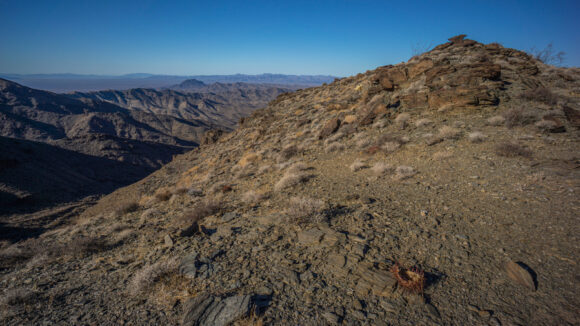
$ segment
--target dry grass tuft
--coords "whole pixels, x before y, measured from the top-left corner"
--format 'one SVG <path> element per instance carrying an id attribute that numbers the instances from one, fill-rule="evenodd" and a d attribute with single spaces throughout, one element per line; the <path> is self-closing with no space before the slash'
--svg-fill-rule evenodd
<path id="1" fill-rule="evenodd" d="M 543 119 L 534 124 L 538 129 L 544 132 L 548 132 L 556 128 L 557 124 L 557 123 L 551 120 L 547 120 Z"/>
<path id="2" fill-rule="evenodd" d="M 243 194 L 242 199 L 246 204 L 255 204 L 261 202 L 266 197 L 264 194 L 257 192 L 253 190 L 250 190 Z"/>
<path id="3" fill-rule="evenodd" d="M 382 150 L 389 153 L 394 152 L 401 147 L 401 143 L 399 142 L 394 142 L 391 141 L 384 143 L 381 147 Z"/>
<path id="4" fill-rule="evenodd" d="M 316 222 L 320 222 L 322 219 L 322 211 L 325 207 L 325 203 L 323 201 L 310 198 L 306 197 L 294 197 L 290 199 L 290 200 L 287 208 L 285 212 L 291 221 L 298 223 Z"/>
<path id="5" fill-rule="evenodd" d="M 131 201 L 120 205 L 119 206 L 115 211 L 116 216 L 121 216 L 137 211 L 140 207 L 138 203 L 134 201 Z"/>
<path id="6" fill-rule="evenodd" d="M 518 144 L 514 143 L 509 143 L 508 142 L 499 144 L 495 147 L 495 151 L 497 155 L 507 157 L 514 157 L 519 156 L 526 157 L 528 158 L 532 156 L 532 152 L 524 147 Z"/>
<path id="7" fill-rule="evenodd" d="M 499 115 L 491 117 L 486 121 L 488 125 L 493 126 L 499 126 L 504 124 L 505 122 L 505 118 L 502 116 Z"/>
<path id="8" fill-rule="evenodd" d="M 395 121 L 400 127 L 402 129 L 406 128 L 407 124 L 407 122 L 410 118 L 410 114 L 406 113 L 400 113 L 395 119 Z"/>
<path id="9" fill-rule="evenodd" d="M 154 264 L 146 266 L 136 273 L 130 283 L 128 290 L 131 295 L 137 295 L 153 285 L 164 277 L 168 276 L 178 271 L 179 265 L 179 261 L 177 257 L 173 257 L 165 261 L 159 261 Z"/>
<path id="10" fill-rule="evenodd" d="M 172 194 L 172 193 L 169 189 L 164 187 L 165 188 L 159 188 L 155 193 L 154 198 L 158 201 L 160 202 L 169 200 L 171 198 Z"/>
<path id="11" fill-rule="evenodd" d="M 327 153 L 343 151 L 345 149 L 345 145 L 342 145 L 344 144 L 337 142 L 333 142 L 335 143 L 332 143 L 327 146 L 326 145 L 325 152 Z"/>
<path id="12" fill-rule="evenodd" d="M 367 164 L 361 160 L 359 159 L 355 160 L 350 166 L 350 169 L 351 171 L 356 172 L 366 168 L 368 168 Z"/>
<path id="13" fill-rule="evenodd" d="M 474 143 L 479 143 L 484 141 L 487 137 L 486 135 L 481 132 L 475 131 L 476 132 L 471 132 L 468 136 L 469 140 Z"/>
<path id="14" fill-rule="evenodd" d="M 430 125 L 433 123 L 430 119 L 425 118 L 421 118 L 423 119 L 420 119 L 415 122 L 415 126 L 418 128 Z"/>
<path id="15" fill-rule="evenodd" d="M 460 137 L 461 131 L 455 128 L 447 126 L 443 126 L 443 127 L 439 129 L 439 132 L 437 136 L 442 139 L 456 139 Z"/>
<path id="16" fill-rule="evenodd" d="M 453 153 L 449 151 L 437 151 L 439 152 L 435 152 L 432 156 L 433 159 L 439 161 L 447 159 L 453 156 Z"/>
<path id="17" fill-rule="evenodd" d="M 383 162 L 378 162 L 374 164 L 374 165 L 371 169 L 373 173 L 374 173 L 377 175 L 383 175 L 390 172 L 394 171 L 394 167 L 387 163 Z"/>
<path id="18" fill-rule="evenodd" d="M 193 208 L 185 213 L 181 218 L 182 221 L 194 224 L 194 223 L 198 223 L 204 218 L 208 216 L 213 215 L 217 213 L 221 210 L 223 206 L 223 202 L 221 197 L 216 197 L 212 198 L 206 198 L 197 203 Z"/>
<path id="19" fill-rule="evenodd" d="M 275 184 L 274 189 L 277 191 L 279 191 L 286 188 L 291 187 L 304 182 L 308 181 L 312 176 L 306 173 L 302 172 L 294 173 L 290 172 L 286 172 L 282 178 Z"/>
<path id="20" fill-rule="evenodd" d="M 288 161 L 291 158 L 299 153 L 299 148 L 295 145 L 290 145 L 286 147 L 279 153 L 277 161 L 280 163 Z"/>
<path id="21" fill-rule="evenodd" d="M 403 180 L 411 177 L 416 174 L 416 172 L 412 167 L 408 166 L 398 166 L 395 171 L 395 176 L 394 174 L 393 179 L 398 180 Z"/>

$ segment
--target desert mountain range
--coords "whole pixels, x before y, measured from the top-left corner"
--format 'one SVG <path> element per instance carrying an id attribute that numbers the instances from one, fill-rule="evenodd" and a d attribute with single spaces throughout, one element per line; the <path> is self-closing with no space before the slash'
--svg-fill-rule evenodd
<path id="1" fill-rule="evenodd" d="M 204 325 L 575 325 L 580 324 L 578 275 L 580 217 L 580 69 L 549 66 L 524 52 L 497 44 L 483 44 L 460 35 L 402 64 L 385 66 L 324 85 L 285 93 L 242 120 L 233 132 L 215 136 L 199 147 L 178 156 L 151 175 L 102 198 L 97 204 L 68 214 L 66 220 L 19 241 L 7 238 L 0 249 L 0 287 L 5 292 L 0 302 L 2 322 L 9 325 L 63 324 Z M 77 103 L 87 103 L 104 115 L 118 114 L 118 104 L 145 115 L 177 104 L 147 100 L 159 91 L 119 96 L 123 92 L 99 93 L 71 99 L 69 112 L 78 112 Z M 32 124 L 24 134 L 41 138 L 67 131 L 62 122 L 44 133 Z M 4 227 L 14 229 L 34 226 L 28 218 Z M 63 111 L 54 106 L 41 117 Z M 37 103 L 47 98 L 33 93 Z M 175 141 L 191 141 L 171 134 Z"/>
<path id="2" fill-rule="evenodd" d="M 5 162 L 19 162 L 7 165 L 0 173 L 7 178 L 1 177 L 4 210 L 8 205 L 7 198 L 27 199 L 22 204 L 30 208 L 36 197 L 39 202 L 52 202 L 59 196 L 55 188 L 63 189 L 61 202 L 91 194 L 97 189 L 110 189 L 137 181 L 171 160 L 173 156 L 193 148 L 201 142 L 205 131 L 217 129 L 227 132 L 232 131 L 239 119 L 248 115 L 254 110 L 264 106 L 278 95 L 294 89 L 255 84 L 219 84 L 207 85 L 198 92 L 181 92 L 170 90 L 138 89 L 84 93 L 59 94 L 32 89 L 7 80 L 0 79 L 0 136 L 7 137 L 2 144 L 8 147 L 10 141 L 16 149 L 23 144 L 30 144 L 29 149 L 41 148 L 45 160 L 34 160 L 35 155 L 12 157 L 12 151 L 6 150 L 0 154 Z M 51 146 L 55 148 L 55 157 L 61 157 L 62 149 L 82 154 L 74 156 L 83 170 L 90 166 L 92 173 L 84 174 L 92 183 L 106 182 L 102 187 L 82 186 L 81 182 L 70 184 L 60 184 L 69 178 L 58 173 L 49 179 L 41 178 L 42 174 L 27 174 L 34 179 L 50 180 L 44 189 L 41 182 L 35 182 L 33 193 L 27 185 L 18 185 L 16 180 L 26 180 L 10 166 L 21 167 L 30 163 L 34 166 L 21 171 L 28 173 L 56 168 L 64 173 L 63 162 L 54 161 L 43 169 L 38 162 L 51 163 L 47 150 Z M 25 140 L 45 144 L 49 146 L 32 145 L 28 142 L 14 142 L 7 138 Z M 126 168 L 135 167 L 132 172 L 126 171 L 120 179 L 117 174 Z"/>

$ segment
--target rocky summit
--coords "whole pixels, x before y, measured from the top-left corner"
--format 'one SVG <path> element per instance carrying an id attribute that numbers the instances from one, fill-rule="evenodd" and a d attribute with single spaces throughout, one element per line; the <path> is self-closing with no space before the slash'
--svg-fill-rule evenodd
<path id="1" fill-rule="evenodd" d="M 202 146 L 177 157 L 149 177 L 102 198 L 96 205 L 24 241 L 3 241 L 0 251 L 0 317 L 5 325 L 531 325 L 580 325 L 580 284 L 578 278 L 580 211 L 580 69 L 548 66 L 524 52 L 493 44 L 482 44 L 460 35 L 404 63 L 382 67 L 325 85 L 284 94 L 240 121 L 240 127 L 228 134 L 214 133 L 205 138 Z"/>

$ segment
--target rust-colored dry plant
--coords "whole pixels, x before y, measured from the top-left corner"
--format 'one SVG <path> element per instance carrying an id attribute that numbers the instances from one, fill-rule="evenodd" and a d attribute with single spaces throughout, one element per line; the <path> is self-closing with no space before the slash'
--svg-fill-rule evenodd
<path id="1" fill-rule="evenodd" d="M 426 281 L 425 276 L 423 271 L 416 267 L 408 269 L 401 267 L 397 262 L 391 269 L 391 271 L 397 281 L 398 285 L 405 290 L 414 293 L 419 293 L 423 294 L 424 289 Z"/>

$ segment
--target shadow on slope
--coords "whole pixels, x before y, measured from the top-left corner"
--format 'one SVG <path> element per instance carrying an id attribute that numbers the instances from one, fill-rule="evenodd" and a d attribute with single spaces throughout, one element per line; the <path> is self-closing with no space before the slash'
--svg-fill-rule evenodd
<path id="1" fill-rule="evenodd" d="M 153 168 L 79 153 L 46 144 L 23 140 L 0 137 L 0 193 L 0 214 L 13 213 L 26 213 L 57 204 L 77 200 L 89 195 L 106 194 L 118 188 L 141 179 L 156 169 Z"/>

